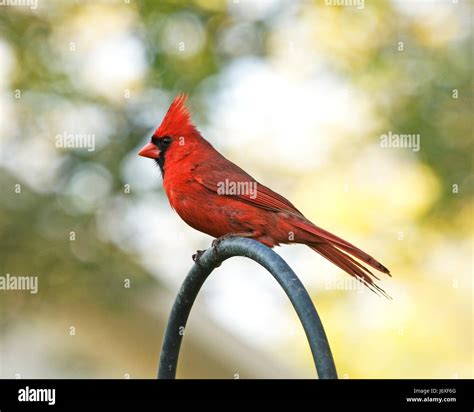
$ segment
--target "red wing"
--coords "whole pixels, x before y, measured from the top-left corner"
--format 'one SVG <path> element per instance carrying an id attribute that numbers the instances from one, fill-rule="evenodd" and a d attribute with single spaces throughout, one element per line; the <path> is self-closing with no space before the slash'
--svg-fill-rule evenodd
<path id="1" fill-rule="evenodd" d="M 286 212 L 293 216 L 292 223 L 297 227 L 315 236 L 314 243 L 329 242 L 365 262 L 371 266 L 385 273 L 389 274 L 388 269 L 375 259 L 352 244 L 337 236 L 315 225 L 304 217 L 302 213 L 298 211 L 294 205 L 285 198 L 267 187 L 259 183 L 251 176 L 236 165 L 226 159 L 225 162 L 218 159 L 213 162 L 203 164 L 195 165 L 192 170 L 192 175 L 196 181 L 211 191 L 218 193 L 218 187 L 227 181 L 232 182 L 255 182 L 257 185 L 257 192 L 255 197 L 249 194 L 237 194 L 232 196 L 246 202 L 254 205 L 258 207 L 276 212 Z"/>
<path id="2" fill-rule="evenodd" d="M 217 193 L 219 188 L 223 186 L 226 182 L 233 183 L 246 183 L 251 184 L 254 189 L 256 183 L 256 193 L 239 193 L 232 196 L 261 208 L 278 212 L 284 211 L 302 217 L 303 216 L 292 203 L 282 196 L 256 181 L 255 179 L 239 167 L 226 159 L 226 162 L 220 162 L 209 164 L 199 164 L 194 166 L 192 170 L 192 175 L 196 181 L 208 189 Z"/>

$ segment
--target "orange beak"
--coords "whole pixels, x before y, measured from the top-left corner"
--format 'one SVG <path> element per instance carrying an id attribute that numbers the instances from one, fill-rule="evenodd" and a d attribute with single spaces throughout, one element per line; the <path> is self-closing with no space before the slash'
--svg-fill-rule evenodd
<path id="1" fill-rule="evenodd" d="M 153 159 L 157 159 L 159 158 L 160 152 L 158 148 L 152 143 L 148 143 L 140 150 L 138 154 L 141 156 Z"/>

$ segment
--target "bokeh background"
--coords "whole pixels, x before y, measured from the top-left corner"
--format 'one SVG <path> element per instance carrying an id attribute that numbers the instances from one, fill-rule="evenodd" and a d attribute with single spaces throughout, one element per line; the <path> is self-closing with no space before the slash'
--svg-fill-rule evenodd
<path id="1" fill-rule="evenodd" d="M 473 378 L 472 258 L 473 186 L 472 167 L 472 3 L 468 1 L 346 1 L 343 7 L 328 1 L 256 0 L 64 1 L 39 0 L 28 4 L 0 6 L 0 276 L 39 276 L 39 292 L 0 291 L 0 377 L 154 378 L 162 335 L 174 296 L 192 263 L 191 254 L 210 245 L 211 238 L 186 226 L 169 207 L 158 171 L 152 161 L 136 156 L 179 91 L 187 92 L 195 123 L 213 145 L 265 184 L 289 198 L 307 217 L 379 258 L 394 274 L 379 283 L 394 299 L 382 299 L 349 280 L 347 275 L 304 246 L 287 246 L 276 249 L 296 271 L 312 295 L 326 329 L 341 378 Z M 226 262 L 208 279 L 191 315 L 178 370 L 178 377 L 258 378 L 313 377 L 314 369 L 304 332 L 285 295 L 268 273 L 252 262 L 239 257 Z M 383 147 L 380 137 L 386 134 L 420 134 L 420 148 Z M 95 148 L 57 148 L 58 135 L 92 135 Z"/>

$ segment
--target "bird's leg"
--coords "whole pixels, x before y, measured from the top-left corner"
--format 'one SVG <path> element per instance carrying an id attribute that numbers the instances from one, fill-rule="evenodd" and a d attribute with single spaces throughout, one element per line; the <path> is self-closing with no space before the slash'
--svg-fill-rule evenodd
<path id="1" fill-rule="evenodd" d="M 215 248 L 224 240 L 229 238 L 236 237 L 244 237 L 251 238 L 256 236 L 255 232 L 254 231 L 252 232 L 230 233 L 224 235 L 220 237 L 213 240 L 212 243 L 212 247 Z"/>
<path id="2" fill-rule="evenodd" d="M 211 248 L 215 248 L 225 239 L 227 239 L 233 237 L 249 237 L 247 238 L 255 237 L 256 233 L 254 232 L 242 232 L 240 233 L 229 233 L 222 236 L 213 240 L 212 243 Z M 205 251 L 206 250 L 197 250 L 195 254 L 192 255 L 192 258 L 195 263 L 199 265 L 199 261 L 202 255 Z"/>

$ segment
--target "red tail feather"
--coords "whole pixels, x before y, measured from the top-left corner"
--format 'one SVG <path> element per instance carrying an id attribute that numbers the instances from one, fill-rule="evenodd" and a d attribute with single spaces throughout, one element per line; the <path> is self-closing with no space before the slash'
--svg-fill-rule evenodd
<path id="1" fill-rule="evenodd" d="M 324 242 L 322 243 L 318 243 L 310 246 L 312 249 L 321 255 L 352 276 L 358 279 L 372 291 L 377 294 L 379 294 L 391 299 L 391 297 L 382 289 L 376 284 L 372 278 L 378 279 L 370 270 L 347 254 L 337 248 L 341 245 L 334 245 L 330 243 Z"/>

